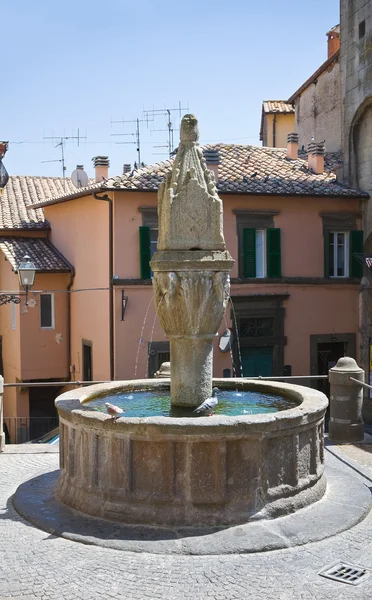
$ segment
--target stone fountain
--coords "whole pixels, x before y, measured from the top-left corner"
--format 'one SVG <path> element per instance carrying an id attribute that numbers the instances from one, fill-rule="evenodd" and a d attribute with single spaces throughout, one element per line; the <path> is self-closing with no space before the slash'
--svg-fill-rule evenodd
<path id="1" fill-rule="evenodd" d="M 114 382 L 66 392 L 56 400 L 60 421 L 60 473 L 56 494 L 60 501 L 84 513 L 124 523 L 176 527 L 223 526 L 287 514 L 320 499 L 326 490 L 323 448 L 323 422 L 328 399 L 321 393 L 301 386 L 237 379 L 213 380 L 221 389 L 258 391 L 280 394 L 297 402 L 295 408 L 269 414 L 180 418 L 173 417 L 123 418 L 114 421 L 108 416 L 89 407 L 89 400 L 112 393 L 141 390 L 156 390 L 169 386 L 169 379 Z M 174 406 L 194 407 L 212 395 L 212 343 L 223 317 L 229 294 L 229 272 L 234 262 L 225 247 L 222 225 L 222 204 L 198 143 L 197 120 L 188 114 L 182 121 L 180 146 L 171 172 L 159 191 L 159 231 L 158 250 L 152 261 L 156 304 L 160 320 L 171 344 L 171 401 Z"/>
<path id="2" fill-rule="evenodd" d="M 212 394 L 213 342 L 224 315 L 229 295 L 229 272 L 234 262 L 226 248 L 223 233 L 223 213 L 222 202 L 218 195 L 212 174 L 207 168 L 202 151 L 198 144 L 198 129 L 196 117 L 187 114 L 182 120 L 181 139 L 173 168 L 159 189 L 158 200 L 159 231 L 158 250 L 150 263 L 154 274 L 154 287 L 157 310 L 161 325 L 170 341 L 171 365 L 171 403 L 175 406 L 198 406 Z"/>

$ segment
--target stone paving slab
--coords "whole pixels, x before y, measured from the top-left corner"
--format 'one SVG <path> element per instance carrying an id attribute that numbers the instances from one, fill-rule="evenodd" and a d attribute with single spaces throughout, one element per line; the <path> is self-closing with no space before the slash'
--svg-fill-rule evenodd
<path id="1" fill-rule="evenodd" d="M 165 554 L 190 554 L 194 555 L 229 554 L 261 552 L 304 544 L 333 536 L 355 525 L 364 518 L 370 509 L 371 495 L 369 488 L 354 476 L 339 468 L 337 458 L 329 456 L 326 472 L 327 478 L 327 491 L 323 499 L 290 515 L 270 520 L 259 520 L 234 527 L 197 529 L 189 528 L 160 528 L 124 525 L 82 514 L 59 502 L 55 497 L 55 488 L 59 472 L 58 470 L 41 475 L 22 484 L 13 496 L 13 505 L 22 516 L 41 529 L 59 536 L 86 544 L 93 544 L 112 549 Z"/>
<path id="2" fill-rule="evenodd" d="M 14 509 L 10 499 L 20 484 L 41 474 L 55 471 L 58 467 L 58 454 L 0 454 L 0 600 L 100 600 L 104 599 L 131 600 L 274 600 L 372 600 L 372 584 L 370 579 L 355 587 L 320 577 L 318 572 L 340 560 L 372 570 L 372 514 L 350 529 L 325 540 L 294 547 L 262 553 L 200 556 L 182 555 L 168 555 L 128 552 L 77 543 L 39 530 L 23 519 Z M 370 488 L 372 484 L 372 467 L 361 467 L 340 448 L 332 447 L 341 455 L 335 457 L 344 473 L 351 473 Z M 326 449 L 326 464 L 330 458 Z M 316 525 L 321 529 L 324 523 L 320 522 Z"/>

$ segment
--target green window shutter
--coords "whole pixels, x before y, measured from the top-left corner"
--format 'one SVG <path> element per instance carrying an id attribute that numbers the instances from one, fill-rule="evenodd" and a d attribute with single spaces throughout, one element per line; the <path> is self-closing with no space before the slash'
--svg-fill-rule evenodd
<path id="1" fill-rule="evenodd" d="M 146 226 L 140 226 L 139 229 L 140 253 L 140 275 L 141 279 L 151 279 L 151 270 L 149 262 L 151 258 L 150 239 L 150 227 Z"/>
<path id="2" fill-rule="evenodd" d="M 256 277 L 256 230 L 253 228 L 243 228 L 243 278 L 252 278 Z"/>
<path id="3" fill-rule="evenodd" d="M 324 235 L 324 277 L 329 279 L 330 275 L 330 232 L 325 230 Z M 333 261 L 333 256 L 332 259 Z"/>
<path id="4" fill-rule="evenodd" d="M 354 231 L 350 231 L 350 255 L 349 276 L 356 278 L 363 278 L 363 263 L 353 254 L 363 254 L 363 231 L 352 230 Z"/>
<path id="5" fill-rule="evenodd" d="M 278 228 L 270 228 L 266 230 L 267 244 L 267 276 L 270 278 L 281 278 L 281 230 Z"/>

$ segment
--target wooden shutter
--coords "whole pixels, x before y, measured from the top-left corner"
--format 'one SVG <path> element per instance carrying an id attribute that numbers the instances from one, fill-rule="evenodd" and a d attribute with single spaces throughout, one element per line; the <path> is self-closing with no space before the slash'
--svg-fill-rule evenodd
<path id="1" fill-rule="evenodd" d="M 363 231 L 352 230 L 354 231 L 350 231 L 350 242 L 349 246 L 350 250 L 350 255 L 349 276 L 356 278 L 363 278 L 363 256 L 357 257 L 353 254 L 358 254 L 363 255 L 363 235 Z"/>
<path id="2" fill-rule="evenodd" d="M 330 232 L 325 230 L 324 235 L 324 277 L 329 279 L 330 275 Z M 333 255 L 332 257 L 332 262 L 333 260 Z"/>
<path id="3" fill-rule="evenodd" d="M 140 226 L 139 229 L 140 253 L 140 275 L 141 279 L 151 279 L 151 270 L 149 262 L 151 258 L 150 239 L 150 227 L 146 226 Z"/>
<path id="4" fill-rule="evenodd" d="M 243 228 L 243 278 L 252 278 L 256 277 L 256 230 L 253 228 Z"/>
<path id="5" fill-rule="evenodd" d="M 267 276 L 270 278 L 281 278 L 281 232 L 279 228 L 270 228 L 266 230 L 267 244 Z"/>

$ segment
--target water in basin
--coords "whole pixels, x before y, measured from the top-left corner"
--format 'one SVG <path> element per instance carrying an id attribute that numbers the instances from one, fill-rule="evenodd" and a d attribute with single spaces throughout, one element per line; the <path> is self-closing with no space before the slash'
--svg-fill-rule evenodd
<path id="1" fill-rule="evenodd" d="M 106 413 L 105 402 L 109 402 L 123 409 L 125 417 L 149 417 L 158 416 L 191 417 L 199 416 L 191 408 L 171 407 L 169 389 L 159 389 L 150 391 L 146 390 L 142 391 L 124 392 L 98 397 L 86 403 L 93 409 Z M 218 397 L 219 403 L 212 413 L 216 415 L 235 416 L 268 413 L 290 409 L 297 405 L 295 401 L 283 397 L 278 394 L 268 394 L 260 392 L 246 391 L 220 390 Z"/>

